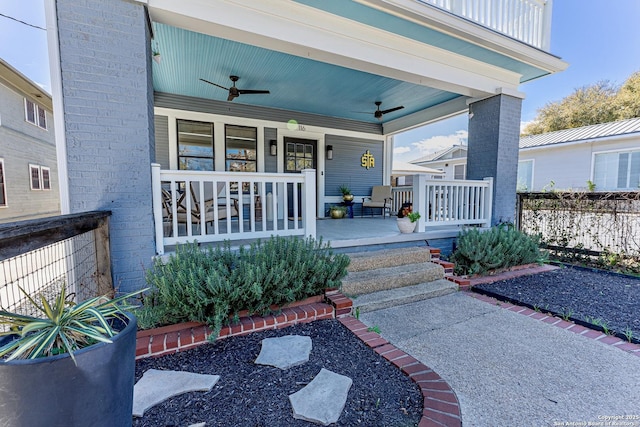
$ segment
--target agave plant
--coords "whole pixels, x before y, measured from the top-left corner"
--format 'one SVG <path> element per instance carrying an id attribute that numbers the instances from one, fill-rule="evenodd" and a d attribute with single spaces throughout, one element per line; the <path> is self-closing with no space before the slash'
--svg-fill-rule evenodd
<path id="1" fill-rule="evenodd" d="M 0 333 L 0 335 L 17 335 L 19 337 L 0 347 L 0 357 L 8 356 L 5 360 L 22 359 L 33 359 L 66 353 L 76 362 L 73 352 L 99 342 L 111 343 L 111 338 L 119 332 L 113 326 L 111 321 L 115 318 L 125 319 L 124 312 L 135 307 L 125 302 L 130 298 L 146 290 L 145 289 L 127 294 L 111 300 L 105 296 L 92 298 L 77 304 L 70 300 L 64 285 L 51 305 L 41 293 L 40 305 L 21 288 L 20 289 L 34 307 L 45 315 L 41 318 L 0 310 L 0 324 L 9 326 L 9 330 Z"/>

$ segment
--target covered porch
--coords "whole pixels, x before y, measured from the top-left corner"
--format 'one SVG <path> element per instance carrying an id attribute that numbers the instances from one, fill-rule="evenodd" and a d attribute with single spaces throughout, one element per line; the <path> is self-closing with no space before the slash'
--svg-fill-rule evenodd
<path id="1" fill-rule="evenodd" d="M 192 171 L 162 170 L 159 164 L 152 164 L 152 172 L 154 220 L 156 237 L 156 254 L 161 255 L 176 245 L 196 240 L 201 243 L 213 243 L 229 240 L 234 245 L 240 245 L 256 239 L 274 236 L 300 236 L 321 238 L 335 248 L 386 244 L 433 239 L 455 238 L 463 226 L 490 227 L 492 215 L 493 179 L 448 181 L 429 179 L 423 174 L 412 176 L 413 186 L 392 187 L 392 196 L 389 201 L 391 215 L 356 215 L 335 221 L 323 215 L 324 208 L 317 208 L 316 201 L 322 198 L 315 191 L 316 170 L 306 169 L 299 174 L 202 172 Z M 413 211 L 421 214 L 413 233 L 401 233 L 396 224 L 395 213 L 404 202 L 412 203 Z"/>

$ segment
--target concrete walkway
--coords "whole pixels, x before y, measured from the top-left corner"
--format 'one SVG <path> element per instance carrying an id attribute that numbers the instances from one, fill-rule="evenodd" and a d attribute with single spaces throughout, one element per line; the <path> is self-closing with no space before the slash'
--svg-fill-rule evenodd
<path id="1" fill-rule="evenodd" d="M 460 402 L 463 426 L 507 426 L 612 425 L 640 426 L 640 357 L 609 345 L 474 298 L 464 291 L 432 299 L 362 314 L 360 320 L 370 326 L 378 326 L 383 337 L 434 370 L 453 388 Z"/>

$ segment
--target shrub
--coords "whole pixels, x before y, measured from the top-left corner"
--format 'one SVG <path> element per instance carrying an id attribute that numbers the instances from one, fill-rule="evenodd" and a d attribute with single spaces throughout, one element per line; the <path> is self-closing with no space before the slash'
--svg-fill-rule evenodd
<path id="1" fill-rule="evenodd" d="M 462 275 L 483 274 L 490 270 L 537 262 L 540 263 L 546 261 L 546 254 L 539 249 L 540 241 L 539 236 L 530 236 L 516 229 L 510 225 L 503 224 L 483 232 L 476 228 L 469 229 L 462 232 L 457 241 L 457 247 L 451 257 L 451 261 L 455 263 L 455 274 Z"/>
<path id="2" fill-rule="evenodd" d="M 156 259 L 152 268 L 147 273 L 147 281 L 152 287 L 152 292 L 145 297 L 143 307 L 137 312 L 139 324 L 144 328 L 189 321 L 206 322 L 216 332 L 226 323 L 231 315 L 236 316 L 239 311 L 246 309 L 252 314 L 267 314 L 271 305 L 282 305 L 322 293 L 327 288 L 340 287 L 350 259 L 345 255 L 333 254 L 328 245 L 313 239 L 271 237 L 267 242 L 258 241 L 247 248 L 242 247 L 236 252 L 232 251 L 228 241 L 221 247 L 204 250 L 193 244 L 180 245 L 166 263 Z"/>

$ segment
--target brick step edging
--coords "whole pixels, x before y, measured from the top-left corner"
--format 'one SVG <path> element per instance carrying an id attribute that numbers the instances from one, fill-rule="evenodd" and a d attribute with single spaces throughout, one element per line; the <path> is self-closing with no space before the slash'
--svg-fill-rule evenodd
<path id="1" fill-rule="evenodd" d="M 456 395 L 447 382 L 434 371 L 416 359 L 399 349 L 375 332 L 369 331 L 367 325 L 353 317 L 349 316 L 338 319 L 340 322 L 377 353 L 396 366 L 415 383 L 419 386 L 423 397 L 423 414 L 418 427 L 424 427 L 436 425 L 451 427 L 462 427 L 460 406 Z"/>

